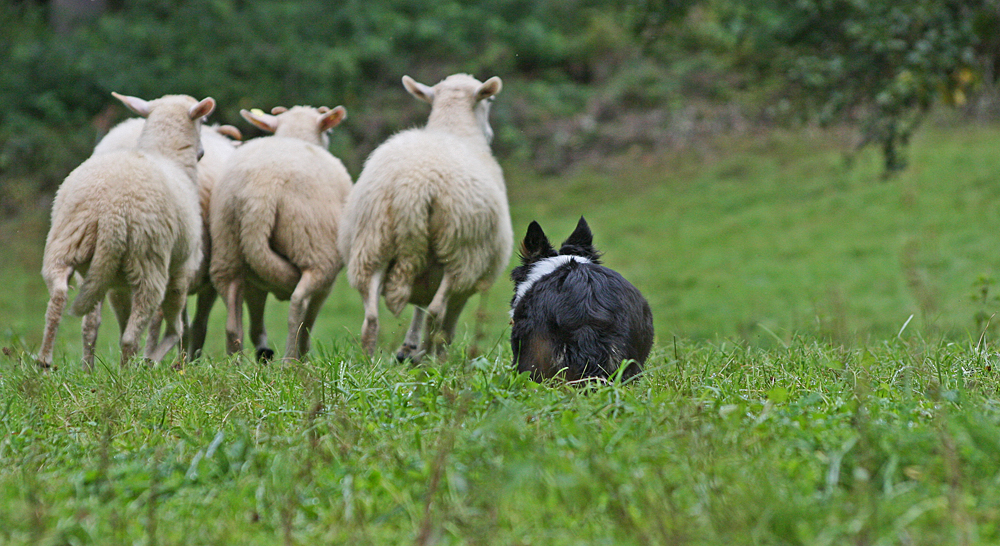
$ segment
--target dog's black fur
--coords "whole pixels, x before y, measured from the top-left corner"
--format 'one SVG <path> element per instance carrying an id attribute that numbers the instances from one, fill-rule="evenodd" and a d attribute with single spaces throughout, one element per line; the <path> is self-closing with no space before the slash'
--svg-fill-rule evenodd
<path id="1" fill-rule="evenodd" d="M 592 245 L 592 233 L 583 217 L 557 253 L 536 221 L 531 223 L 520 249 L 521 264 L 510 273 L 516 291 L 511 303 L 512 328 L 511 341 L 517 371 L 527 371 L 535 381 L 560 375 L 571 381 L 589 377 L 608 377 L 614 375 L 624 360 L 632 360 L 621 374 L 624 380 L 639 372 L 649 353 L 653 339 L 653 323 L 650 307 L 638 290 L 618 273 L 600 264 L 600 254 Z M 518 289 L 531 278 L 533 269 L 538 266 L 538 274 L 553 266 L 553 271 L 535 280 L 518 299 Z M 544 261 L 558 256 L 567 256 L 560 260 Z M 585 258 L 579 261 L 568 256 Z"/>

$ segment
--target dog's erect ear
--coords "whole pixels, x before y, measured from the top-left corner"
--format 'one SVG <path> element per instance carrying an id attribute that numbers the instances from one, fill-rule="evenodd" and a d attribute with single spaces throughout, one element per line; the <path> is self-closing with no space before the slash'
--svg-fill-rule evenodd
<path id="1" fill-rule="evenodd" d="M 553 249 L 547 237 L 541 227 L 536 221 L 532 221 L 529 225 L 524 240 L 524 246 L 529 254 L 539 254 L 548 249 Z"/>
<path id="2" fill-rule="evenodd" d="M 530 261 L 534 258 L 553 256 L 556 255 L 555 250 L 544 233 L 541 227 L 536 221 L 532 221 L 529 225 L 520 250 L 522 260 L 526 262 Z"/>
<path id="3" fill-rule="evenodd" d="M 570 236 L 564 241 L 563 246 L 570 245 L 580 247 L 587 247 L 592 246 L 593 236 L 588 224 L 582 215 L 577 226 Z"/>
<path id="4" fill-rule="evenodd" d="M 558 254 L 567 255 L 572 255 L 585 257 L 598 264 L 599 262 L 600 253 L 592 246 L 593 238 L 592 233 L 585 219 L 581 217 L 576 228 L 568 238 L 563 243 Z"/>

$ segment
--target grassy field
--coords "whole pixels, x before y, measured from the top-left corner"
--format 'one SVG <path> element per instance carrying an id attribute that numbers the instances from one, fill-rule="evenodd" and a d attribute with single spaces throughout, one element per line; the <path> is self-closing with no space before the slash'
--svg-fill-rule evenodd
<path id="1" fill-rule="evenodd" d="M 310 362 L 265 366 L 222 354 L 222 309 L 218 305 L 210 329 L 209 357 L 174 371 L 167 367 L 118 369 L 114 320 L 108 313 L 98 346 L 99 366 L 92 375 L 79 370 L 79 318 L 64 319 L 56 349 L 57 372 L 41 373 L 30 362 L 40 337 L 47 294 L 38 272 L 47 219 L 37 213 L 0 225 L 5 258 L 0 267 L 7 288 L 0 297 L 0 544 L 955 544 L 1000 543 L 1000 383 L 996 345 L 1000 253 L 991 251 L 1000 228 L 1000 127 L 934 126 L 922 131 L 912 149 L 911 169 L 890 182 L 878 181 L 878 157 L 864 154 L 847 167 L 834 134 L 777 133 L 718 143 L 709 151 L 652 158 L 640 153 L 561 178 L 544 178 L 506 166 L 515 233 L 537 218 L 553 239 L 564 239 L 583 213 L 607 262 L 644 291 L 654 311 L 658 340 L 644 376 L 630 385 L 538 386 L 511 371 L 506 325 L 510 283 L 503 278 L 484 301 L 471 300 L 459 341 L 446 360 L 414 368 L 394 364 L 389 352 L 367 360 L 357 348 L 361 301 L 341 278 L 320 318 Z M 286 305 L 275 304 L 267 322 L 277 349 L 282 350 Z M 390 352 L 405 330 L 406 317 L 388 320 L 380 344 Z"/>

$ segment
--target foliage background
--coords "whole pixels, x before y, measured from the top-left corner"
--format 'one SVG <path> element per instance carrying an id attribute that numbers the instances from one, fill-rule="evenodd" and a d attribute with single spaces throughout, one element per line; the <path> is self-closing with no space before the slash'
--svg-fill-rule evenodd
<path id="1" fill-rule="evenodd" d="M 96 0 L 1 0 L 0 21 L 6 36 L 0 43 L 0 203 L 8 215 L 50 193 L 112 124 L 127 114 L 110 100 L 111 90 L 149 98 L 172 92 L 215 97 L 221 104 L 213 120 L 243 125 L 237 112 L 242 108 L 297 104 L 346 105 L 351 121 L 336 132 L 332 150 L 357 174 L 367 153 L 394 131 L 423 122 L 426 110 L 403 92 L 398 80 L 404 73 L 431 84 L 450 73 L 464 71 L 482 78 L 500 74 L 507 85 L 494 115 L 497 154 L 547 173 L 629 151 L 653 151 L 702 144 L 707 135 L 740 133 L 786 123 L 851 123 L 858 131 L 855 144 L 881 144 L 888 173 L 905 166 L 904 145 L 929 108 L 938 103 L 966 106 L 979 116 L 987 110 L 978 98 L 991 96 L 997 78 L 1000 1 L 921 0 L 913 2 L 833 0 L 761 1 L 713 0 L 541 0 L 344 1 L 112 0 L 84 20 L 74 19 L 73 8 Z"/>
<path id="2" fill-rule="evenodd" d="M 5 69 L 0 77 L 0 161 L 8 199 L 54 190 L 66 173 L 87 155 L 96 139 L 126 113 L 109 99 L 112 90 L 149 98 L 176 92 L 215 97 L 221 105 L 213 120 L 243 125 L 237 112 L 242 108 L 298 104 L 345 104 L 351 119 L 337 134 L 332 147 L 356 174 L 366 154 L 392 132 L 422 122 L 427 113 L 402 91 L 399 79 L 405 73 L 431 84 L 450 73 L 465 70 L 482 78 L 500 74 L 507 84 L 504 105 L 495 114 L 498 153 L 537 161 L 546 169 L 562 168 L 568 161 L 567 152 L 583 137 L 566 125 L 602 96 L 594 85 L 636 107 L 664 102 L 671 92 L 664 70 L 633 61 L 641 56 L 624 7 L 601 1 L 565 2 L 408 2 L 389 0 L 342 3 L 222 0 L 206 2 L 148 0 L 126 1 L 64 35 L 50 30 L 51 5 L 5 0 L 1 24 L 13 33 L 1 46 Z"/>

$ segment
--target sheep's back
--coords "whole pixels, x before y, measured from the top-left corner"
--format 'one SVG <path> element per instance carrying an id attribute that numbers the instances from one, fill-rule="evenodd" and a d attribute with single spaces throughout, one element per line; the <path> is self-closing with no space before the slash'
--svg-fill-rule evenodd
<path id="1" fill-rule="evenodd" d="M 183 176 L 183 171 L 171 165 L 164 165 L 133 151 L 118 151 L 93 156 L 72 171 L 57 191 L 55 207 L 69 211 L 91 211 L 96 214 L 159 215 L 172 213 L 165 199 L 179 195 L 193 196 L 194 191 L 193 183 L 189 191 L 175 192 L 170 181 L 171 176 Z"/>
<path id="2" fill-rule="evenodd" d="M 93 151 L 93 154 L 100 154 L 115 151 L 131 150 L 135 149 L 145 121 L 143 118 L 131 118 L 123 121 L 114 127 L 98 142 Z"/>
<path id="3" fill-rule="evenodd" d="M 433 253 L 436 259 L 452 269 L 459 291 L 492 282 L 506 264 L 512 244 L 512 234 L 502 171 L 486 146 L 446 133 L 415 129 L 396 134 L 371 154 L 350 197 L 345 222 L 353 230 L 340 246 L 351 251 L 348 274 L 353 283 L 363 281 L 378 264 L 394 260 L 402 249 L 411 255 L 415 252 Z M 358 268 L 350 264 L 355 259 L 359 260 Z"/>
<path id="4" fill-rule="evenodd" d="M 487 147 L 449 133 L 413 129 L 396 134 L 380 146 L 370 155 L 358 180 L 358 185 L 389 186 L 406 177 L 415 177 L 441 191 L 450 192 L 485 193 L 494 194 L 496 189 L 505 192 L 502 171 Z"/>
<path id="5" fill-rule="evenodd" d="M 81 230 L 92 230 L 102 219 L 114 217 L 121 220 L 130 227 L 134 241 L 146 246 L 166 246 L 173 257 L 180 257 L 200 249 L 200 221 L 194 184 L 186 175 L 184 170 L 166 160 L 136 151 L 118 151 L 94 155 L 70 173 L 58 190 L 53 206 L 52 227 L 49 233 L 50 244 L 57 245 L 59 240 L 71 245 Z"/>
<path id="6" fill-rule="evenodd" d="M 238 222 L 274 222 L 270 241 L 276 251 L 300 268 L 340 269 L 341 261 L 336 245 L 339 217 L 351 187 L 350 175 L 339 160 L 320 147 L 297 139 L 271 136 L 249 141 L 237 148 L 231 157 L 227 173 L 216 189 L 214 199 L 223 199 L 239 212 L 234 215 Z"/>
<path id="7" fill-rule="evenodd" d="M 501 169 L 487 149 L 472 146 L 464 139 L 448 134 L 415 129 L 397 134 L 373 152 L 369 157 L 354 189 L 351 200 L 357 202 L 351 209 L 382 209 L 381 214 L 397 222 L 405 222 L 406 210 L 422 200 L 432 200 L 442 214 L 441 223 L 464 222 L 478 215 L 494 216 L 501 211 L 506 212 L 506 194 Z"/>

